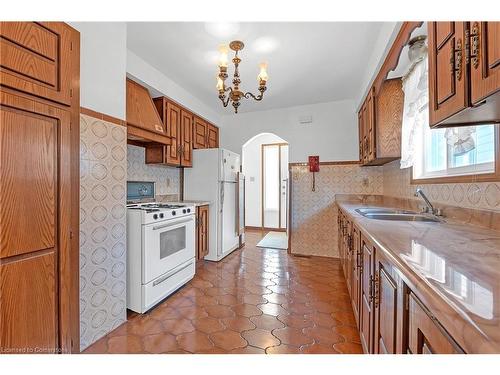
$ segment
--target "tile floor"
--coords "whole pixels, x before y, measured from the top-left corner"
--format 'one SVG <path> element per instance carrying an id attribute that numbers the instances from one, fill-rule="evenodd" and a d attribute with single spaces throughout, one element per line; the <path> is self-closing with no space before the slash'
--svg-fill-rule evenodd
<path id="1" fill-rule="evenodd" d="M 200 262 L 194 279 L 172 296 L 145 315 L 130 313 L 127 322 L 89 347 L 84 353 L 237 353 L 260 354 L 311 353 L 363 353 L 339 260 L 318 257 L 306 258 L 289 256 L 285 250 L 263 249 L 255 246 L 265 234 L 258 231 L 247 232 L 245 248 L 236 251 L 220 262 Z"/>

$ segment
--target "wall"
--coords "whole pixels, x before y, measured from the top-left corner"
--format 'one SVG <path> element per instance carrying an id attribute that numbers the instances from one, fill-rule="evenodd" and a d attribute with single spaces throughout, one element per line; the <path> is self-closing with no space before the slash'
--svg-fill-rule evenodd
<path id="1" fill-rule="evenodd" d="M 126 174 L 126 128 L 81 114 L 80 119 L 80 298 L 80 345 L 82 350 L 101 337 L 126 321 L 126 210 L 125 206 Z"/>
<path id="2" fill-rule="evenodd" d="M 156 191 L 156 195 L 169 195 L 174 194 L 178 195 L 180 192 L 180 169 L 178 168 L 155 165 L 145 165 L 145 148 L 129 145 L 127 147 L 127 180 L 132 181 L 152 181 L 156 182 L 155 187 Z"/>
<path id="3" fill-rule="evenodd" d="M 415 198 L 414 195 L 416 188 L 422 188 L 432 202 L 440 203 L 465 208 L 485 209 L 489 210 L 500 211 L 500 182 L 456 183 L 458 184 L 438 184 L 410 185 L 411 172 L 410 168 L 401 170 L 399 167 L 399 160 L 384 166 L 384 194 L 388 196 L 403 198 Z"/>
<path id="4" fill-rule="evenodd" d="M 80 106 L 121 119 L 125 119 L 126 97 L 125 83 L 126 71 L 126 23 L 122 22 L 70 22 L 69 24 L 80 32 Z"/>
<path id="5" fill-rule="evenodd" d="M 152 96 L 159 96 L 164 95 L 176 101 L 195 113 L 219 126 L 221 123 L 221 116 L 190 93 L 176 83 L 171 79 L 150 65 L 145 61 L 128 49 L 126 55 L 126 65 L 127 75 L 134 80 L 148 87 Z"/>
<path id="6" fill-rule="evenodd" d="M 222 121 L 224 128 L 221 133 L 221 146 L 241 154 L 243 144 L 255 135 L 265 132 L 271 132 L 288 141 L 290 148 L 290 162 L 303 162 L 307 160 L 308 155 L 319 155 L 321 161 L 341 161 L 358 159 L 358 127 L 354 101 L 349 100 L 285 108 L 266 111 L 244 113 L 224 116 Z M 303 115 L 312 115 L 313 123 L 304 125 L 299 124 L 299 118 Z"/>
<path id="7" fill-rule="evenodd" d="M 274 134 L 268 133 L 263 133 L 250 140 L 242 147 L 242 171 L 245 176 L 245 226 L 251 226 L 260 227 L 262 219 L 261 214 L 262 201 L 261 200 L 261 144 L 280 143 L 287 142 Z"/>
<path id="8" fill-rule="evenodd" d="M 335 194 L 383 194 L 384 190 L 383 183 L 383 167 L 361 167 L 357 165 L 320 165 L 320 172 L 316 173 L 316 191 L 312 193 L 312 175 L 309 171 L 307 166 L 292 166 L 291 171 L 291 203 L 292 207 L 291 228 L 291 251 L 295 254 L 324 256 L 331 257 L 338 257 L 337 232 L 337 210 L 335 206 Z"/>

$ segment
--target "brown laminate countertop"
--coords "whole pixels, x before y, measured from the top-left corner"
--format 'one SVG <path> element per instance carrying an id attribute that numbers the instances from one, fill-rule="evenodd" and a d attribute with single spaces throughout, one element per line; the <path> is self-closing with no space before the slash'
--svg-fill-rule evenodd
<path id="1" fill-rule="evenodd" d="M 378 220 L 366 218 L 355 211 L 358 207 L 388 207 L 375 204 L 365 205 L 359 202 L 337 202 L 338 206 L 349 216 L 367 238 L 380 248 L 401 272 L 413 291 L 426 305 L 435 317 L 467 353 L 500 353 L 500 232 L 480 227 L 450 222 L 438 223 Z"/>

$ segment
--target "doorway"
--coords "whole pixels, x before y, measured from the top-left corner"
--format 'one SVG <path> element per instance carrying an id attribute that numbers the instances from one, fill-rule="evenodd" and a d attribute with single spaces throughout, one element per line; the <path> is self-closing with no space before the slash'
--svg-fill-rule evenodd
<path id="1" fill-rule="evenodd" d="M 288 143 L 261 144 L 261 205 L 261 224 L 263 228 L 286 232 L 288 223 Z"/>

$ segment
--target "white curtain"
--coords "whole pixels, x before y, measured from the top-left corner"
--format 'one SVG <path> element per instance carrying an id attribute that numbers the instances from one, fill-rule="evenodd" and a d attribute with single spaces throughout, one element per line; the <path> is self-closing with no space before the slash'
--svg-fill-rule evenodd
<path id="1" fill-rule="evenodd" d="M 402 139 L 400 169 L 412 167 L 420 151 L 421 139 L 424 128 L 429 126 L 428 97 L 428 71 L 427 56 L 424 58 L 415 65 L 403 80 L 404 104 L 402 126 Z"/>

